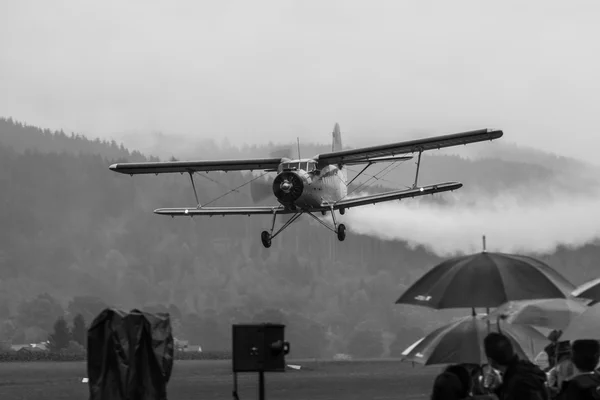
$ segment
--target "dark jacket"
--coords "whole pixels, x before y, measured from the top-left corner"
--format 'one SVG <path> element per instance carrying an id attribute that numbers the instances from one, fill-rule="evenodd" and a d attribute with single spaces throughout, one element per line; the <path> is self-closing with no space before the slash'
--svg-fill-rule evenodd
<path id="1" fill-rule="evenodd" d="M 593 400 L 600 399 L 600 394 L 597 390 L 600 386 L 600 376 L 597 372 L 593 374 L 586 374 L 578 375 L 566 382 L 564 384 L 561 391 L 557 397 L 557 400 Z"/>
<path id="2" fill-rule="evenodd" d="M 537 366 L 529 361 L 520 360 L 517 357 L 508 365 L 503 377 L 502 383 L 496 392 L 500 400 L 549 400 L 549 392 L 545 383 L 547 378 L 545 373 Z"/>

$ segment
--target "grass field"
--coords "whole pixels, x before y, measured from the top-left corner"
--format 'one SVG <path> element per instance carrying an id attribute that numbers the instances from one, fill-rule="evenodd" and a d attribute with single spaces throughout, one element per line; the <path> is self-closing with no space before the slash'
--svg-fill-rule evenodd
<path id="1" fill-rule="evenodd" d="M 311 362 L 293 361 L 288 364 L 302 365 L 302 370 L 293 370 L 283 373 L 271 373 L 266 375 L 266 400 L 289 400 L 304 399 L 308 400 L 361 399 L 379 400 L 396 399 L 427 399 L 435 373 L 440 372 L 440 367 L 421 367 L 395 361 Z M 0 400 L 45 400 L 64 399 L 83 400 L 88 398 L 88 386 L 80 381 L 86 376 L 86 364 L 82 362 L 65 362 L 59 363 L 41 362 L 13 363 L 0 363 Z M 176 361 L 172 377 L 167 390 L 169 400 L 232 399 L 232 384 L 231 361 Z M 258 399 L 257 374 L 240 374 L 238 390 L 240 400 Z"/>

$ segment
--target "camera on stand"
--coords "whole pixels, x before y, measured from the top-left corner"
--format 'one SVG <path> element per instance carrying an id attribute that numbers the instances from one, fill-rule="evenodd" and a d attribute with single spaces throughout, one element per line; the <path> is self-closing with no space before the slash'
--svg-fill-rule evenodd
<path id="1" fill-rule="evenodd" d="M 259 377 L 259 400 L 265 400 L 265 389 L 264 372 L 285 372 L 286 368 L 285 357 L 290 352 L 290 347 L 289 343 L 285 341 L 284 333 L 285 325 L 279 324 L 264 323 L 260 324 L 236 324 L 232 326 L 232 363 L 234 383 L 233 397 L 237 400 L 239 399 L 237 392 L 237 373 L 257 372 Z"/>

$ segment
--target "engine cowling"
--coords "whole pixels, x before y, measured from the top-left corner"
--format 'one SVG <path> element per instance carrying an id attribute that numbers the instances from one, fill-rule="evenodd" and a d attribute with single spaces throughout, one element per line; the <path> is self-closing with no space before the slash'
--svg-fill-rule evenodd
<path id="1" fill-rule="evenodd" d="M 299 176 L 296 172 L 288 171 L 284 171 L 275 178 L 273 182 L 273 192 L 280 203 L 288 205 L 292 204 L 301 197 L 305 187 L 305 184 L 301 176 Z"/>

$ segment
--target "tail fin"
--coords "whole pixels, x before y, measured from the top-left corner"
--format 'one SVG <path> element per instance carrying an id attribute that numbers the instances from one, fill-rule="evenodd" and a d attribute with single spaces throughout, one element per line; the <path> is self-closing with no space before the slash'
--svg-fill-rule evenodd
<path id="1" fill-rule="evenodd" d="M 332 142 L 332 152 L 341 151 L 342 149 L 342 142 L 340 128 L 338 123 L 336 123 L 332 134 L 333 139 Z"/>

